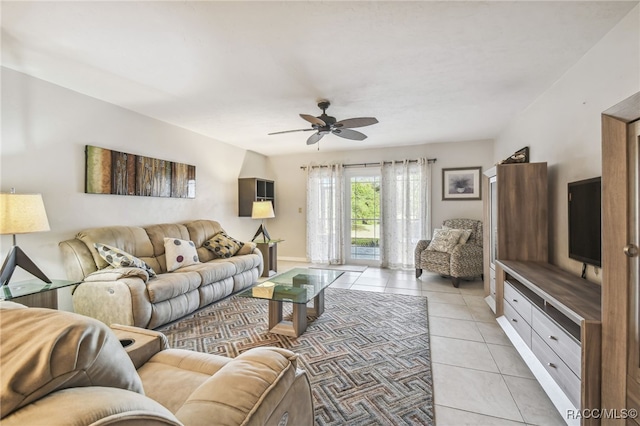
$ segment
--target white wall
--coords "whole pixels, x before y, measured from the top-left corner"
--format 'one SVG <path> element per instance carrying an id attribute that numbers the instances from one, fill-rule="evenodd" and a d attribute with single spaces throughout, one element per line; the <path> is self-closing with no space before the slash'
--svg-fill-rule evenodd
<path id="1" fill-rule="evenodd" d="M 640 6 L 637 6 L 614 28 L 560 79 L 522 113 L 517 116 L 495 141 L 495 159 L 504 158 L 521 147 L 530 146 L 531 162 L 548 162 L 549 171 L 549 224 L 550 262 L 579 275 L 581 271 L 581 263 L 568 258 L 567 182 L 594 177 L 601 175 L 601 113 L 605 110 L 640 90 Z M 600 283 L 599 271 L 589 266 L 588 279 Z"/>
<path id="2" fill-rule="evenodd" d="M 374 162 L 408 159 L 415 159 L 419 157 L 436 158 L 436 162 L 432 168 L 432 223 L 435 228 L 448 218 L 461 217 L 482 219 L 482 201 L 442 201 L 441 178 L 443 168 L 468 167 L 481 166 L 483 171 L 493 166 L 493 141 L 478 141 L 447 143 L 438 143 L 410 146 L 401 146 L 390 148 L 329 152 L 312 150 L 308 153 L 277 156 L 271 156 L 268 160 L 273 178 L 276 183 L 276 218 L 268 221 L 267 225 L 271 238 L 281 238 L 287 240 L 278 246 L 278 257 L 301 260 L 306 258 L 306 173 L 300 166 L 311 164 L 325 164 L 339 162 L 343 164 Z"/>
<path id="3" fill-rule="evenodd" d="M 240 239 L 250 239 L 255 231 L 253 220 L 237 217 L 237 178 L 243 170 L 265 171 L 266 157 L 203 136 L 2 67 L 2 135 L 0 165 L 0 190 L 7 193 L 13 186 L 18 193 L 42 192 L 51 228 L 50 232 L 17 236 L 18 244 L 51 278 L 66 278 L 57 243 L 72 237 L 80 230 L 96 226 L 123 225 L 143 226 L 148 224 L 177 222 L 203 218 L 218 220 L 231 235 Z M 84 194 L 85 159 L 84 148 L 86 144 L 157 158 L 196 165 L 196 199 L 187 199 Z M 1 236 L 0 254 L 4 259 L 11 245 L 11 236 Z M 71 310 L 70 296 L 60 290 L 61 309 Z M 32 277 L 20 270 L 14 274 L 14 281 Z"/>

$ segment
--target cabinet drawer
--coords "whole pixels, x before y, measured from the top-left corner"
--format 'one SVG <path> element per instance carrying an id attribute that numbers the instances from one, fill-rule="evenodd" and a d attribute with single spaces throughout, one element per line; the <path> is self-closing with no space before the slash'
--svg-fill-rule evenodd
<path id="1" fill-rule="evenodd" d="M 560 327 L 543 313 L 534 307 L 532 314 L 533 317 L 532 326 L 533 331 L 539 335 L 546 343 L 567 365 L 579 378 L 581 375 L 581 345 L 576 341 Z"/>
<path id="2" fill-rule="evenodd" d="M 576 408 L 580 408 L 581 404 L 580 398 L 581 384 L 579 377 L 574 374 L 571 370 L 545 342 L 536 333 L 532 333 L 532 350 L 535 355 L 554 380 L 565 393 Z"/>
<path id="3" fill-rule="evenodd" d="M 515 329 L 525 342 L 528 347 L 531 347 L 531 328 L 529 324 L 521 317 L 511 304 L 505 301 L 504 306 L 504 316 L 509 320 L 509 324 Z"/>
<path id="4" fill-rule="evenodd" d="M 528 324 L 531 324 L 531 317 L 532 307 L 531 302 L 525 298 L 522 294 L 517 291 L 505 280 L 504 287 L 504 298 L 518 313 Z"/>

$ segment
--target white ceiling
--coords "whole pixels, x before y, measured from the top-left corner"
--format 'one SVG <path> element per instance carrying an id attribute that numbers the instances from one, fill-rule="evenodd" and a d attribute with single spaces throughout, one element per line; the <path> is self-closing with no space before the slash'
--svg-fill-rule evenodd
<path id="1" fill-rule="evenodd" d="M 330 135 L 321 140 L 322 151 L 495 138 L 513 116 L 524 109 L 571 67 L 639 2 L 516 2 L 405 2 L 395 1 L 373 2 L 219 2 L 215 1 L 57 2 L 2 1 L 2 65 L 237 146 L 268 155 L 313 151 L 317 147 L 304 144 L 311 131 L 272 136 L 267 133 L 311 126 L 297 114 L 320 115 L 316 102 L 324 97 L 333 103 L 327 112 L 339 119 L 374 116 L 380 124 L 358 129 L 369 136 L 365 141 L 353 141 Z"/>

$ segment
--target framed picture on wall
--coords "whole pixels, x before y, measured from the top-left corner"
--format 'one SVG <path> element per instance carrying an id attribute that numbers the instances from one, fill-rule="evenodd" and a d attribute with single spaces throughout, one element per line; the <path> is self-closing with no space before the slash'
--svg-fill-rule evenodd
<path id="1" fill-rule="evenodd" d="M 468 167 L 466 168 L 442 168 L 442 200 L 481 200 L 481 167 Z"/>

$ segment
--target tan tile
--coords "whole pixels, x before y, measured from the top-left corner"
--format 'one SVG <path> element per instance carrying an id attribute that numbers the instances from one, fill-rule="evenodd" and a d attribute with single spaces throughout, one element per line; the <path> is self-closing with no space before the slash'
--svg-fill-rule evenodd
<path id="1" fill-rule="evenodd" d="M 335 282 L 331 284 L 330 288 L 336 288 L 347 289 L 351 288 L 352 284 L 353 283 L 345 282 Z"/>
<path id="2" fill-rule="evenodd" d="M 462 296 L 468 306 L 488 306 L 485 300 L 483 295 L 477 296 L 479 295 L 476 295 L 462 294 Z"/>
<path id="3" fill-rule="evenodd" d="M 414 296 L 422 296 L 422 291 L 418 289 L 393 288 L 389 288 L 389 286 L 387 286 L 384 291 L 384 293 L 393 294 L 409 295 Z"/>
<path id="4" fill-rule="evenodd" d="M 520 422 L 524 421 L 501 375 L 497 373 L 493 373 L 437 363 L 433 363 L 434 393 L 435 404 L 480 414 Z"/>
<path id="5" fill-rule="evenodd" d="M 535 379 L 529 368 L 515 348 L 511 346 L 488 344 L 488 348 L 497 364 L 501 374 L 526 378 Z"/>
<path id="6" fill-rule="evenodd" d="M 356 280 L 353 284 L 363 286 L 378 286 L 385 287 L 387 282 L 387 280 L 382 278 L 362 277 L 362 276 Z"/>
<path id="7" fill-rule="evenodd" d="M 446 318 L 434 317 L 430 317 L 429 320 L 430 336 L 436 336 L 447 337 L 474 341 L 479 342 L 484 342 L 482 335 L 478 329 L 475 322 L 469 321 Z"/>
<path id="8" fill-rule="evenodd" d="M 463 367 L 485 371 L 498 373 L 500 372 L 488 348 L 486 343 L 436 336 L 431 336 L 431 346 L 432 362 Z"/>
<path id="9" fill-rule="evenodd" d="M 480 305 L 476 305 L 468 306 L 468 308 L 475 321 L 488 322 L 492 323 L 496 323 L 496 319 L 495 314 L 485 302 L 484 306 Z"/>
<path id="10" fill-rule="evenodd" d="M 398 288 L 411 289 L 422 290 L 422 283 L 416 281 L 402 280 L 398 280 L 393 277 L 386 283 L 387 288 Z"/>
<path id="11" fill-rule="evenodd" d="M 479 329 L 486 342 L 496 344 L 509 346 L 513 346 L 511 342 L 502 329 L 497 323 L 481 322 L 477 322 L 478 329 Z"/>
<path id="12" fill-rule="evenodd" d="M 423 295 L 427 297 L 430 302 L 466 305 L 464 300 L 460 294 L 447 293 L 443 292 L 425 291 L 423 288 Z"/>
<path id="13" fill-rule="evenodd" d="M 526 423 L 538 425 L 565 425 L 565 421 L 550 400 L 540 385 L 537 380 L 510 376 L 504 376 L 504 379 Z"/>
<path id="14" fill-rule="evenodd" d="M 435 405 L 435 418 L 437 426 L 524 426 L 524 423 L 512 421 L 495 417 L 492 417 L 480 414 L 439 405 Z"/>
<path id="15" fill-rule="evenodd" d="M 429 316 L 449 318 L 455 319 L 470 320 L 474 319 L 469 309 L 466 305 L 453 304 L 437 303 L 429 299 L 428 306 L 428 312 Z"/>

